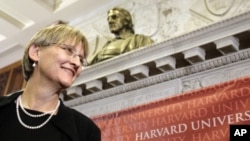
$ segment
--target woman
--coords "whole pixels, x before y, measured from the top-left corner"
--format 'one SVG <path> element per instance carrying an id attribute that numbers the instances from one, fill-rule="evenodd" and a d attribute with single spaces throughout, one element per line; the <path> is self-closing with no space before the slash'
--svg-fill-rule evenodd
<path id="1" fill-rule="evenodd" d="M 80 74 L 84 66 L 88 51 L 88 46 L 87 41 L 80 31 L 66 24 L 59 24 L 43 28 L 34 35 L 25 49 L 24 56 L 22 61 L 24 77 L 27 82 L 24 91 L 16 92 L 7 97 L 0 97 L 0 140 L 7 141 L 15 141 L 17 140 L 32 141 L 101 141 L 100 130 L 94 122 L 86 116 L 77 111 L 65 106 L 59 98 L 60 93 L 65 89 L 71 86 L 74 81 Z"/>

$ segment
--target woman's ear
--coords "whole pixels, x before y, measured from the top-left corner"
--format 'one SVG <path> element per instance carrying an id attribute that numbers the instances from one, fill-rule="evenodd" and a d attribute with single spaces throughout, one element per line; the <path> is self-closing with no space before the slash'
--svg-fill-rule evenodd
<path id="1" fill-rule="evenodd" d="M 29 52 L 29 57 L 35 62 L 37 62 L 39 59 L 39 55 L 38 57 L 39 51 L 39 46 L 37 46 L 33 44 L 33 45 L 30 46 L 29 50 L 28 54 Z"/>

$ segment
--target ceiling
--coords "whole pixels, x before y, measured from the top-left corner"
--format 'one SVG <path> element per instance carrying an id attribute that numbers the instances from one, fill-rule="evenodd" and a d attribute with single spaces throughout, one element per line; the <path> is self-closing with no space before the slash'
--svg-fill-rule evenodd
<path id="1" fill-rule="evenodd" d="M 74 26 L 96 14 L 101 11 L 106 10 L 109 6 L 114 5 L 116 0 L 0 0 L 0 69 L 21 59 L 23 54 L 24 47 L 33 34 L 38 30 L 43 27 L 54 23 L 60 20 L 66 22 Z"/>

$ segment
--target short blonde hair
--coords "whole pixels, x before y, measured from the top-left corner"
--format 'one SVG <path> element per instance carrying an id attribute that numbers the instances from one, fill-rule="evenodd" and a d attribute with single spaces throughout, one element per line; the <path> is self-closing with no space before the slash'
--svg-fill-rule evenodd
<path id="1" fill-rule="evenodd" d="M 75 44 L 82 43 L 82 47 L 84 52 L 84 57 L 86 58 L 88 54 L 88 42 L 86 38 L 81 32 L 81 31 L 73 27 L 66 24 L 56 24 L 58 25 L 54 25 L 48 26 L 42 29 L 35 34 L 28 43 L 24 51 L 24 53 L 22 61 L 22 66 L 24 78 L 27 82 L 33 72 L 34 68 L 33 69 L 32 65 L 34 62 L 29 56 L 29 48 L 33 45 L 40 47 L 46 47 L 52 44 L 53 43 L 62 43 L 66 41 L 67 40 L 74 40 L 75 42 Z"/>

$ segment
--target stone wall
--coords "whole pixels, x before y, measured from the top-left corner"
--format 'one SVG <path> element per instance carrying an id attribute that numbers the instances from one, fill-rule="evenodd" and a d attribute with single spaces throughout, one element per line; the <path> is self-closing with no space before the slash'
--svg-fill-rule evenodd
<path id="1" fill-rule="evenodd" d="M 156 43 L 164 41 L 168 39 L 177 37 L 187 33 L 207 26 L 215 23 L 241 14 L 250 11 L 250 1 L 246 0 L 228 0 L 224 1 L 204 0 L 145 0 L 129 0 L 127 1 L 121 1 L 120 3 L 116 3 L 115 6 L 122 7 L 130 11 L 133 17 L 134 22 L 135 32 L 147 35 L 152 37 Z M 98 13 L 90 18 L 83 21 L 75 25 L 82 30 L 89 40 L 91 47 L 90 54 L 92 54 L 97 50 L 102 47 L 106 40 L 112 38 L 113 34 L 110 34 L 107 22 L 107 12 L 109 8 L 108 6 L 106 9 L 103 9 Z"/>

